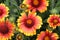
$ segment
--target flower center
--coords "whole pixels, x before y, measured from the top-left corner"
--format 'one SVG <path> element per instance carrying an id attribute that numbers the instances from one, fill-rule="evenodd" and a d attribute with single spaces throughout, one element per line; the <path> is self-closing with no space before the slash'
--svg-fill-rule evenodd
<path id="1" fill-rule="evenodd" d="M 54 22 L 55 24 L 59 21 L 55 19 Z"/>
<path id="2" fill-rule="evenodd" d="M 33 3 L 34 5 L 38 5 L 39 4 L 38 0 L 34 0 Z"/>
<path id="3" fill-rule="evenodd" d="M 34 21 L 31 19 L 26 19 L 26 21 L 24 23 L 26 27 L 30 28 L 34 25 Z"/>
<path id="4" fill-rule="evenodd" d="M 42 3 L 41 0 L 31 0 L 31 1 L 30 5 L 35 8 L 38 8 L 41 4 Z"/>
<path id="5" fill-rule="evenodd" d="M 44 40 L 50 40 L 50 39 L 47 35 Z"/>
<path id="6" fill-rule="evenodd" d="M 27 24 L 32 24 L 32 20 L 28 19 L 30 20 L 27 20 Z"/>
<path id="7" fill-rule="evenodd" d="M 7 34 L 9 31 L 9 29 L 5 23 L 2 25 L 0 25 L 0 33 L 5 34 Z"/>

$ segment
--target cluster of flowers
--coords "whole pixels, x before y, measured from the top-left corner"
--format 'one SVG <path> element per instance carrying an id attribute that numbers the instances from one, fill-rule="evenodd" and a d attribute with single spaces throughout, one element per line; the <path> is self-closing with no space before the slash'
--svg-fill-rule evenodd
<path id="1" fill-rule="evenodd" d="M 15 28 L 15 27 L 14 23 L 11 23 L 7 18 L 5 21 L 5 17 L 7 17 L 9 12 L 9 8 L 5 5 L 6 4 L 0 3 L 0 40 L 7 40 L 11 38 L 12 35 L 13 37 L 13 32 Z"/>
<path id="2" fill-rule="evenodd" d="M 21 13 L 21 17 L 20 15 L 18 20 L 17 18 L 17 25 L 19 29 L 18 28 L 19 32 L 20 32 L 27 36 L 31 36 L 36 35 L 36 30 L 41 28 L 43 24 L 43 22 L 41 16 L 38 16 L 36 12 L 37 11 L 39 11 L 41 13 L 45 12 L 47 9 L 48 4 L 49 5 L 47 0 L 24 0 L 23 3 L 24 4 L 27 6 L 28 13 L 24 12 Z M 5 17 L 7 17 L 9 12 L 9 8 L 4 4 L 1 3 L 0 6 L 0 40 L 7 40 L 11 38 L 11 35 L 12 37 L 14 33 L 14 29 L 16 29 L 14 23 L 11 23 L 7 18 L 5 21 Z M 38 33 L 36 40 L 57 40 L 59 38 L 57 34 L 52 32 L 52 31 L 47 30 L 45 31 L 41 31 L 39 35 Z M 52 27 L 54 29 L 58 26 L 60 26 L 60 20 L 59 15 L 53 14 L 55 15 L 50 15 L 48 19 L 47 18 L 47 22 L 51 28 Z M 23 7 L 24 7 L 24 5 L 20 6 Z"/>

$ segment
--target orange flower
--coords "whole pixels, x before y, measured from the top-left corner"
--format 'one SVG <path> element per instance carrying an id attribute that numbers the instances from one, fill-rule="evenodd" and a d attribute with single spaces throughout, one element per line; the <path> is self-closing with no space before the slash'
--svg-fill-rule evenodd
<path id="1" fill-rule="evenodd" d="M 60 25 L 59 21 L 60 23 L 59 19 L 59 15 L 50 15 L 50 16 L 47 21 L 48 22 L 50 27 L 55 28 Z"/>
<path id="2" fill-rule="evenodd" d="M 7 17 L 9 12 L 8 13 L 9 9 L 5 4 L 1 3 L 0 6 L 0 20 L 3 19 L 5 18 L 3 17 Z"/>
<path id="3" fill-rule="evenodd" d="M 11 36 L 13 36 L 14 26 L 14 24 L 12 24 L 7 20 L 5 21 L 0 21 L 0 40 L 6 40 L 11 39 Z"/>
<path id="4" fill-rule="evenodd" d="M 54 33 L 47 31 L 43 31 L 39 34 L 38 35 L 36 40 L 57 40 L 59 38 L 57 34 L 55 33 Z"/>
<path id="5" fill-rule="evenodd" d="M 36 34 L 36 29 L 40 29 L 41 25 L 42 25 L 42 21 L 41 17 L 37 16 L 36 17 L 36 13 L 30 12 L 30 14 L 29 12 L 27 16 L 26 13 L 22 13 L 22 17 L 21 15 L 18 20 L 17 19 L 19 30 L 20 32 L 25 34 L 27 36 L 32 36 Z"/>
<path id="6" fill-rule="evenodd" d="M 48 2 L 47 0 L 24 0 L 23 3 L 24 4 L 26 4 L 29 10 L 36 11 L 38 10 L 40 13 L 41 11 L 41 13 L 46 11 L 47 10 Z"/>

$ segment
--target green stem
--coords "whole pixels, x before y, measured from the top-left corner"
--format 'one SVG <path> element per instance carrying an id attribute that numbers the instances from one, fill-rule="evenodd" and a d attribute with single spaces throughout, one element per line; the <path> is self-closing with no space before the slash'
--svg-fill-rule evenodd
<path id="1" fill-rule="evenodd" d="M 22 2 L 22 0 L 18 0 L 20 1 L 21 4 Z"/>
<path id="2" fill-rule="evenodd" d="M 26 37 L 29 39 L 27 40 L 30 40 L 30 37 Z"/>
<path id="3" fill-rule="evenodd" d="M 55 0 L 51 0 L 51 9 L 53 9 L 54 8 Z"/>

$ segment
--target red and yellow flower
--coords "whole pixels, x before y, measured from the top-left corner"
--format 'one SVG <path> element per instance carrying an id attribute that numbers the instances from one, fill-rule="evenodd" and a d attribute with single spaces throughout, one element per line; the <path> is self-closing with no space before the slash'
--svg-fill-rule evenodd
<path id="1" fill-rule="evenodd" d="M 8 16 L 9 10 L 9 9 L 5 4 L 1 3 L 0 6 L 0 20 L 3 19 Z"/>
<path id="2" fill-rule="evenodd" d="M 36 40 L 58 40 L 59 37 L 58 36 L 56 33 L 53 33 L 49 31 L 41 31 L 40 35 L 39 33 Z"/>
<path id="3" fill-rule="evenodd" d="M 6 40 L 11 39 L 11 36 L 13 36 L 13 32 L 15 27 L 14 26 L 16 25 L 9 23 L 11 22 L 7 20 L 5 21 L 0 21 L 0 40 Z"/>
<path id="4" fill-rule="evenodd" d="M 25 34 L 27 36 L 32 36 L 36 34 L 36 29 L 40 29 L 41 25 L 42 25 L 42 21 L 41 17 L 36 15 L 36 13 L 32 12 L 30 12 L 30 14 L 29 12 L 27 16 L 26 13 L 22 13 L 22 17 L 21 15 L 18 20 L 17 19 L 19 30 L 20 32 Z"/>
<path id="5" fill-rule="evenodd" d="M 23 4 L 27 5 L 28 9 L 33 11 L 37 11 L 37 10 L 42 13 L 43 12 L 45 12 L 47 10 L 48 2 L 47 0 L 24 0 L 23 3 Z"/>
<path id="6" fill-rule="evenodd" d="M 60 23 L 59 19 L 59 15 L 50 15 L 47 21 L 49 24 L 49 26 L 53 28 L 53 29 L 57 27 L 58 26 L 60 26 L 60 25 L 59 21 Z"/>

